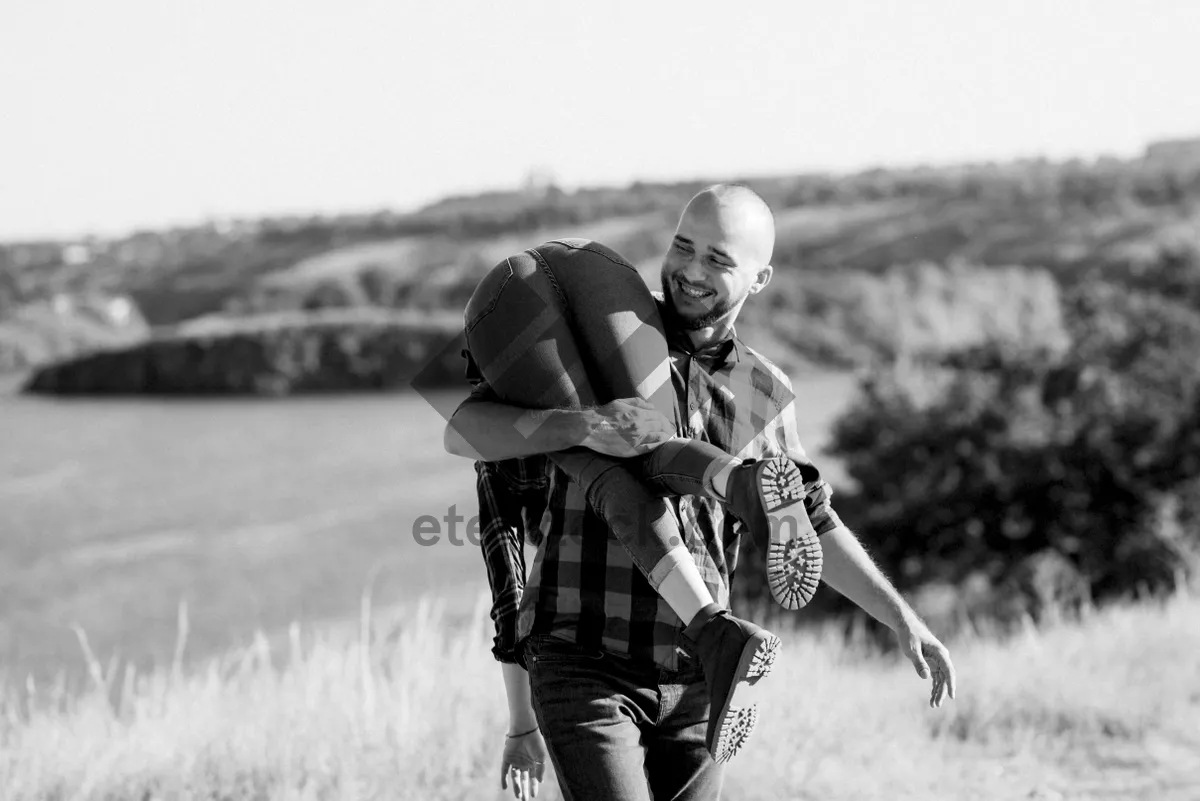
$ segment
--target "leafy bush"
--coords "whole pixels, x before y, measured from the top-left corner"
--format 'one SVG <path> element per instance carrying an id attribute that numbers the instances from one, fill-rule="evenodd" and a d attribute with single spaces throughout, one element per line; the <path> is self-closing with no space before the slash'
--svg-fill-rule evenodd
<path id="1" fill-rule="evenodd" d="M 860 271 L 779 272 L 763 298 L 773 333 L 815 362 L 843 366 L 882 364 L 992 343 L 1002 343 L 1008 348 L 1065 349 L 1069 342 L 1060 306 L 1058 285 L 1047 271 L 1020 267 L 994 267 L 956 263 L 945 265 L 923 262 L 894 266 L 877 277 Z M 760 316 L 757 308 L 748 307 L 748 316 Z"/>
<path id="2" fill-rule="evenodd" d="M 836 424 L 831 447 L 862 491 L 851 522 L 885 569 L 906 589 L 933 583 L 1003 588 L 981 596 L 980 605 L 994 612 L 1015 593 L 1040 594 L 1020 587 L 1018 572 L 1050 572 L 1049 584 L 1070 584 L 1070 571 L 1077 571 L 1090 595 L 1102 598 L 1145 589 L 1166 589 L 1196 568 L 1200 539 L 1195 527 L 1200 468 L 1200 368 L 1194 356 L 1200 346 L 1200 315 L 1162 298 L 1097 283 L 1074 291 L 1063 302 L 1073 343 L 1065 352 L 1020 350 L 997 342 L 880 372 L 864 383 L 858 403 Z"/>

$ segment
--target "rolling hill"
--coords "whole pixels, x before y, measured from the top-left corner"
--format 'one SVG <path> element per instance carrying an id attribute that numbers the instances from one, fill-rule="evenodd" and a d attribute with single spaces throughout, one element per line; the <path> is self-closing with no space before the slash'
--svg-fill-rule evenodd
<path id="1" fill-rule="evenodd" d="M 793 365 L 851 366 L 893 356 L 883 345 L 893 333 L 869 318 L 882 292 L 892 303 L 918 300 L 896 296 L 896 286 L 911 285 L 925 264 L 1044 268 L 1060 284 L 1105 277 L 1136 284 L 1169 283 L 1187 297 L 1200 285 L 1200 171 L 1197 161 L 1151 149 L 1145 159 L 1052 163 L 1040 160 L 954 167 L 874 170 L 847 176 L 811 175 L 744 179 L 768 200 L 777 213 L 777 289 L 768 303 L 772 319 L 747 322 L 750 331 L 784 347 L 783 361 Z M 636 263 L 652 286 L 679 209 L 708 180 L 561 191 L 555 187 L 450 198 L 413 213 L 211 222 L 194 228 L 138 233 L 118 240 L 0 244 L 0 365 L 32 365 L 71 350 L 44 345 L 49 333 L 30 335 L 21 320 L 32 304 L 49 302 L 55 295 L 105 294 L 132 298 L 148 324 L 158 331 L 206 315 L 243 317 L 263 313 L 368 306 L 425 312 L 460 311 L 478 278 L 504 256 L 546 239 L 577 235 L 605 242 Z M 981 303 L 1005 306 L 1009 293 L 1001 286 Z M 983 334 L 962 329 L 967 338 Z"/>

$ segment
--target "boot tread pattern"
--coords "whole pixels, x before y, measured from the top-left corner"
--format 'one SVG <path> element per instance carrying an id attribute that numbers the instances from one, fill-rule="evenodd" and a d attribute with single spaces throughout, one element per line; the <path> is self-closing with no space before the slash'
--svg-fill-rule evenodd
<path id="1" fill-rule="evenodd" d="M 819 541 L 815 536 L 806 537 L 802 536 L 782 543 L 771 543 L 768 551 L 767 568 L 770 590 L 776 601 L 789 610 L 799 610 L 810 601 L 817 591 L 823 567 L 823 556 Z"/>
<path id="2" fill-rule="evenodd" d="M 731 709 L 723 722 L 718 736 L 715 762 L 722 763 L 729 761 L 743 746 L 755 728 L 758 718 L 758 707 L 753 705 L 745 708 Z"/>
<path id="3" fill-rule="evenodd" d="M 798 536 L 784 542 L 771 541 L 768 546 L 767 557 L 768 584 L 773 598 L 786 609 L 797 610 L 808 604 L 817 591 L 823 566 L 822 550 L 816 534 L 810 527 L 803 527 Z M 801 501 L 805 496 L 803 480 L 798 467 L 785 457 L 776 457 L 768 462 L 762 473 L 761 487 L 764 500 L 771 512 L 785 505 Z M 807 514 L 801 508 L 796 514 Z"/>
<path id="4" fill-rule="evenodd" d="M 746 679 L 757 679 L 765 677 L 770 673 L 780 648 L 780 641 L 778 637 L 773 636 L 759 644 L 747 669 Z"/>
<path id="5" fill-rule="evenodd" d="M 768 512 L 773 512 L 784 506 L 804 500 L 806 494 L 802 476 L 798 468 L 787 457 L 777 457 L 767 461 L 760 476 L 760 491 Z"/>

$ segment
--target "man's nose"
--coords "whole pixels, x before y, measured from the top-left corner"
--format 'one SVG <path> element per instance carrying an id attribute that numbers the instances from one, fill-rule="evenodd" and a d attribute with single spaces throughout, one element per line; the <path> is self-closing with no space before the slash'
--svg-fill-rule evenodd
<path id="1" fill-rule="evenodd" d="M 690 282 L 700 284 L 704 284 L 706 277 L 705 273 L 700 257 L 693 254 L 682 267 L 681 272 L 684 278 Z"/>

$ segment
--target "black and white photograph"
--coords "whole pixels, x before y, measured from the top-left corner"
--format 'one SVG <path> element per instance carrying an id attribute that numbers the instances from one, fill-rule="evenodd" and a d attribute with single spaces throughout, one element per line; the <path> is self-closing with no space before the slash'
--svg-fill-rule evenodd
<path id="1" fill-rule="evenodd" d="M 0 801 L 532 801 L 1200 801 L 1200 101 L 1200 5 L 1186 0 L 727 2 L 485 2 L 44 0 L 0 8 Z"/>

